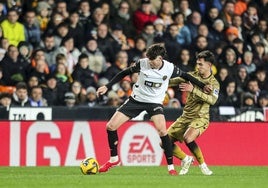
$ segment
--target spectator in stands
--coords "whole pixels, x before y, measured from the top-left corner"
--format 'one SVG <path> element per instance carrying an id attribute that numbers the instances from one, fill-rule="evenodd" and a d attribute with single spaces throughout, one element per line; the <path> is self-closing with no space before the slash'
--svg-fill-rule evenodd
<path id="1" fill-rule="evenodd" d="M 32 54 L 31 61 L 30 65 L 28 69 L 28 72 L 30 72 L 36 67 L 38 59 L 39 60 L 41 60 L 45 61 L 46 65 L 45 66 L 45 73 L 48 74 L 49 72 L 49 68 L 47 62 L 46 63 L 45 53 L 43 49 L 37 48 L 39 49 L 34 50 Z"/>
<path id="2" fill-rule="evenodd" d="M 71 91 L 75 96 L 75 101 L 76 99 L 75 105 L 80 105 L 84 103 L 86 99 L 86 88 L 83 88 L 83 87 L 80 82 L 75 80 L 71 85 Z"/>
<path id="3" fill-rule="evenodd" d="M 185 18 L 183 13 L 181 12 L 177 12 L 172 15 L 173 23 L 177 25 L 179 29 L 178 31 L 177 40 L 178 43 L 183 46 L 186 47 L 190 45 L 192 41 L 190 30 L 186 24 L 185 23 Z"/>
<path id="4" fill-rule="evenodd" d="M 245 92 L 247 83 L 249 79 L 249 77 L 246 67 L 243 65 L 239 65 L 237 71 L 237 75 L 236 73 L 235 79 L 237 86 L 236 90 L 239 95 L 243 92 Z"/>
<path id="5" fill-rule="evenodd" d="M 249 92 L 244 92 L 246 93 L 242 93 L 242 98 L 241 96 L 242 100 L 240 108 L 241 106 L 241 109 L 248 110 L 256 107 L 257 106 L 255 102 L 254 101 L 254 96 Z"/>
<path id="6" fill-rule="evenodd" d="M 65 92 L 66 91 L 68 90 L 70 86 L 73 81 L 73 79 L 71 75 L 68 71 L 67 67 L 60 61 L 59 61 L 56 66 L 56 69 L 54 73 L 53 71 L 53 73 L 57 79 L 57 83 L 58 87 L 62 88 Z"/>
<path id="7" fill-rule="evenodd" d="M 242 64 L 246 67 L 248 74 L 252 74 L 255 70 L 256 72 L 256 68 L 257 68 L 255 63 L 253 61 L 253 53 L 250 51 L 246 51 L 243 55 L 243 62 Z"/>
<path id="8" fill-rule="evenodd" d="M 145 23 L 145 24 L 142 31 L 140 35 L 144 38 L 145 38 L 147 42 L 146 43 L 146 48 L 147 48 L 153 44 L 154 44 L 155 34 L 155 30 L 154 26 L 152 22 L 149 22 Z"/>
<path id="9" fill-rule="evenodd" d="M 179 54 L 180 48 L 181 50 L 181 45 L 177 42 L 177 38 L 179 29 L 177 24 L 173 23 L 174 24 L 171 24 L 167 30 L 167 32 L 163 37 L 165 45 L 167 52 L 167 59 L 172 62 L 176 62 L 177 58 Z"/>
<path id="10" fill-rule="evenodd" d="M 56 63 L 56 59 L 57 47 L 55 41 L 56 40 L 54 35 L 52 34 L 49 34 L 45 35 L 43 39 L 42 46 L 44 48 L 42 48 L 44 52 L 45 58 L 49 67 L 50 71 L 53 72 L 53 67 L 54 67 Z"/>
<path id="11" fill-rule="evenodd" d="M 28 65 L 28 63 L 21 58 L 20 59 L 18 48 L 14 45 L 10 45 L 8 48 L 8 50 L 5 56 L 0 63 L 1 68 L 2 66 L 3 75 L 3 79 L 6 85 L 15 86 L 18 82 L 25 81 L 26 81 L 26 72 Z"/>
<path id="12" fill-rule="evenodd" d="M 77 49 L 81 50 L 81 49 L 84 44 L 84 38 L 85 40 L 84 31 L 84 27 L 80 21 L 79 20 L 79 13 L 76 11 L 74 11 L 70 13 L 69 24 L 69 33 L 74 39 L 74 45 Z"/>
<path id="13" fill-rule="evenodd" d="M 29 96 L 30 104 L 33 107 L 42 107 L 47 106 L 47 101 L 44 97 L 43 99 L 43 92 L 41 86 L 35 86 L 31 88 L 30 97 Z"/>
<path id="14" fill-rule="evenodd" d="M 109 80 L 110 80 L 118 73 L 126 68 L 127 68 L 128 64 L 128 56 L 127 52 L 122 50 L 123 51 L 119 51 L 116 55 L 116 60 L 114 64 L 108 68 L 106 72 L 102 75 L 100 76 L 103 77 L 104 77 L 108 79 Z"/>
<path id="15" fill-rule="evenodd" d="M 89 21 L 90 22 L 91 20 L 91 16 L 90 5 L 88 0 L 81 0 L 79 3 L 78 7 L 79 19 L 83 26 L 87 25 Z"/>
<path id="16" fill-rule="evenodd" d="M 133 18 L 131 13 L 130 10 L 130 6 L 128 2 L 126 1 L 121 1 L 119 4 L 118 10 L 115 15 L 112 19 L 111 21 L 113 26 L 115 24 L 120 24 L 123 28 L 123 32 L 126 36 L 126 37 L 130 38 L 134 38 L 136 36 L 136 32 L 135 28 L 133 24 L 129 24 L 131 23 Z"/>
<path id="17" fill-rule="evenodd" d="M 213 23 L 211 28 L 210 31 L 212 37 L 214 41 L 219 42 L 223 41 L 225 40 L 224 29 L 224 24 L 222 20 L 220 19 L 216 19 Z"/>
<path id="18" fill-rule="evenodd" d="M 55 39 L 55 44 L 57 47 L 60 46 L 63 39 L 64 38 L 68 37 L 72 37 L 72 35 L 70 35 L 69 30 L 69 24 L 65 21 L 63 22 L 58 24 L 56 28 L 55 29 L 54 35 Z"/>
<path id="19" fill-rule="evenodd" d="M 82 104 L 83 106 L 94 107 L 98 105 L 97 97 L 96 92 L 96 91 L 95 87 L 90 86 L 90 88 L 89 86 L 86 90 L 86 99 L 85 103 Z"/>
<path id="20" fill-rule="evenodd" d="M 154 23 L 155 34 L 154 39 L 154 43 L 160 43 L 164 41 L 163 36 L 166 31 L 166 26 L 165 28 L 164 22 L 161 18 L 157 18 L 154 22 L 153 25 Z"/>
<path id="21" fill-rule="evenodd" d="M 103 11 L 104 17 L 103 22 L 108 23 L 110 23 L 111 12 L 110 9 L 110 3 L 108 2 L 103 1 L 100 7 L 101 7 L 102 11 Z"/>
<path id="22" fill-rule="evenodd" d="M 184 15 L 186 21 L 187 17 L 191 15 L 192 11 L 189 4 L 189 0 L 179 0 L 181 1 L 176 1 L 174 2 L 178 2 L 178 6 L 174 6 L 175 10 L 175 12 L 182 12 Z"/>
<path id="23" fill-rule="evenodd" d="M 3 85 L 3 86 L 6 85 L 4 80 L 3 79 L 3 70 L 1 66 L 0 67 L 0 86 Z"/>
<path id="24" fill-rule="evenodd" d="M 87 69 L 89 69 L 92 71 L 91 75 L 93 72 L 98 75 L 102 73 L 107 70 L 107 66 L 105 58 L 101 51 L 99 50 L 97 41 L 93 38 L 90 38 L 86 43 L 85 47 L 82 48 L 82 53 L 87 56 L 88 62 Z M 84 88 L 86 88 L 90 85 L 88 85 Z"/>
<path id="25" fill-rule="evenodd" d="M 15 8 L 11 8 L 8 12 L 7 18 L 0 24 L 3 31 L 3 36 L 8 39 L 9 43 L 16 46 L 22 41 L 25 41 L 25 35 L 24 26 L 18 21 L 19 17 L 19 13 L 18 12 Z"/>
<path id="26" fill-rule="evenodd" d="M 38 79 L 37 75 L 33 75 L 31 76 L 27 79 L 27 83 L 28 93 L 30 93 L 31 89 L 34 87 L 39 85 L 39 77 Z"/>
<path id="27" fill-rule="evenodd" d="M 172 23 L 173 23 L 172 15 L 174 10 L 173 3 L 171 0 L 162 0 L 161 3 L 159 11 L 157 12 L 157 16 L 163 20 L 164 22 L 164 26 L 166 27 Z"/>
<path id="28" fill-rule="evenodd" d="M 95 66 L 99 66 L 94 62 L 92 62 L 91 61 L 86 53 L 82 53 L 79 57 L 77 65 L 76 65 L 72 74 L 72 78 L 75 80 L 79 81 L 84 89 L 89 88 L 87 87 L 92 86 L 96 87 L 96 83 L 95 74 L 91 68 L 90 69 L 90 64 L 92 63 L 94 69 Z"/>
<path id="29" fill-rule="evenodd" d="M 56 1 L 55 10 L 53 11 L 60 13 L 62 15 L 64 19 L 67 19 L 69 17 L 69 13 L 67 9 L 67 2 L 63 0 L 58 0 Z"/>
<path id="30" fill-rule="evenodd" d="M 186 24 L 189 29 L 191 34 L 192 40 L 197 37 L 198 34 L 197 29 L 198 31 L 198 27 L 202 22 L 202 18 L 200 13 L 196 11 L 193 11 L 191 15 L 190 15 L 188 19 L 188 23 Z"/>
<path id="31" fill-rule="evenodd" d="M 36 17 L 36 13 L 35 10 L 31 9 L 32 10 L 27 10 L 24 16 L 24 21 L 25 37 L 25 41 L 29 43 L 34 48 L 38 47 L 41 39 L 41 33 L 40 28 L 37 21 Z"/>
<path id="32" fill-rule="evenodd" d="M 29 71 L 28 76 L 30 77 L 34 75 L 37 77 L 38 77 L 39 84 L 45 84 L 46 82 L 46 78 L 49 73 L 46 72 L 47 65 L 44 59 L 38 59 L 36 62 L 36 66 Z"/>
<path id="33" fill-rule="evenodd" d="M 47 3 L 49 2 L 43 1 L 39 1 L 37 4 L 36 9 L 37 16 L 36 14 L 37 21 L 41 32 L 42 35 L 47 29 L 48 23 L 50 19 L 51 13 L 51 6 Z"/>
<path id="34" fill-rule="evenodd" d="M 118 88 L 117 93 L 121 100 L 124 101 L 127 99 L 128 99 L 132 92 L 132 82 L 130 77 L 128 76 L 127 76 L 121 80 L 119 90 Z"/>
<path id="35" fill-rule="evenodd" d="M 24 82 L 18 82 L 16 85 L 16 90 L 13 94 L 12 99 L 11 106 L 24 107 L 30 107 L 30 102 L 28 96 L 28 91 L 27 84 Z"/>
<path id="36" fill-rule="evenodd" d="M 118 107 L 122 104 L 122 102 L 120 98 L 116 92 L 112 90 L 110 92 L 109 90 L 107 97 L 108 95 L 108 98 L 106 106 L 113 107 L 117 108 Z"/>
<path id="37" fill-rule="evenodd" d="M 59 13 L 57 12 L 53 12 L 51 16 L 51 18 L 48 23 L 47 25 L 47 29 L 45 30 L 44 35 L 49 34 L 54 34 L 56 33 L 56 29 L 58 25 L 64 21 L 64 17 Z"/>
<path id="38" fill-rule="evenodd" d="M 194 70 L 194 66 L 191 62 L 192 59 L 191 58 L 189 49 L 185 48 L 184 47 L 181 51 L 180 49 L 178 60 L 173 63 L 183 71 L 188 72 L 188 71 L 192 71 Z"/>
<path id="39" fill-rule="evenodd" d="M 219 98 L 217 104 L 219 106 L 232 106 L 238 108 L 240 107 L 240 98 L 238 94 L 237 96 L 236 89 L 236 83 L 234 79 L 228 79 L 227 81 L 225 90 L 220 92 Z"/>
<path id="40" fill-rule="evenodd" d="M 141 4 L 140 8 L 139 8 L 134 12 L 133 19 L 133 23 L 137 33 L 140 34 L 144 27 L 146 22 L 152 22 L 152 23 L 157 19 L 157 15 L 156 14 L 152 12 L 152 8 L 151 1 L 149 0 L 141 0 Z"/>
<path id="41" fill-rule="evenodd" d="M 261 91 L 266 91 L 268 94 L 268 78 L 266 70 L 262 67 L 258 67 L 254 73 L 254 76 L 257 78 L 259 87 Z"/>
<path id="42" fill-rule="evenodd" d="M 261 108 L 267 108 L 268 106 L 268 94 L 266 93 L 262 93 L 264 94 L 260 94 L 260 97 L 259 95 L 257 106 Z"/>
<path id="43" fill-rule="evenodd" d="M 143 53 L 146 49 L 146 41 L 147 43 L 146 39 L 141 36 L 139 36 L 135 38 L 135 43 L 134 48 L 132 48 L 127 51 L 128 57 L 128 65 L 132 64 L 131 63 L 136 61 L 142 57 Z"/>
<path id="44" fill-rule="evenodd" d="M 246 10 L 242 15 L 243 23 L 244 28 L 245 26 L 246 32 L 251 32 L 258 24 L 259 19 L 258 14 L 257 7 L 256 3 L 252 2 L 250 2 L 250 4 L 249 2 Z"/>
<path id="45" fill-rule="evenodd" d="M 267 65 L 268 58 L 268 54 L 265 50 L 265 44 L 262 42 L 257 42 L 255 45 L 255 46 L 253 53 L 253 60 L 257 67 L 258 66 L 265 66 L 266 63 Z"/>
<path id="46" fill-rule="evenodd" d="M 224 91 L 226 90 L 227 82 L 230 77 L 230 74 L 228 68 L 224 66 L 220 67 L 216 75 L 215 76 L 217 80 L 220 84 L 220 91 Z"/>
<path id="47" fill-rule="evenodd" d="M 0 107 L 5 107 L 8 112 L 12 101 L 12 95 L 8 93 L 0 93 Z"/>
<path id="48" fill-rule="evenodd" d="M 227 46 L 224 50 L 222 54 L 222 60 L 221 58 L 219 67 L 223 67 L 223 66 L 227 68 L 230 76 L 234 78 L 237 71 L 238 64 L 237 63 L 237 57 L 238 59 L 237 54 L 235 48 L 232 46 Z"/>
<path id="49" fill-rule="evenodd" d="M 235 5 L 234 1 L 230 0 L 228 0 L 224 3 L 222 11 L 220 13 L 219 18 L 223 20 L 225 27 L 226 28 L 230 27 L 232 24 L 232 20 L 234 13 L 234 9 Z"/>
<path id="50" fill-rule="evenodd" d="M 95 9 L 94 8 L 92 15 L 91 22 L 87 23 L 86 27 L 86 31 L 85 36 L 90 36 L 94 37 L 95 34 L 96 36 L 96 32 L 98 27 L 101 23 L 105 23 L 104 20 L 104 15 L 101 8 L 99 7 Z"/>
<path id="51" fill-rule="evenodd" d="M 47 81 L 45 86 L 44 84 L 42 88 L 43 90 L 43 96 L 47 101 L 48 106 L 64 105 L 62 104 L 64 103 L 60 103 L 64 101 L 64 93 L 66 92 L 62 92 L 61 88 L 58 86 L 57 85 L 57 79 L 55 75 L 51 74 L 47 77 L 46 81 Z"/>
<path id="52" fill-rule="evenodd" d="M 97 29 L 97 41 L 98 47 L 103 54 L 106 60 L 107 64 L 107 66 L 110 66 L 115 60 L 115 55 L 113 47 L 110 40 L 109 33 L 109 29 L 107 24 L 103 23 L 99 25 Z"/>
<path id="53" fill-rule="evenodd" d="M 205 16 L 204 23 L 208 26 L 209 30 L 211 30 L 216 20 L 221 20 L 223 25 L 223 29 L 224 28 L 224 24 L 222 20 L 220 19 L 219 18 L 219 9 L 213 5 L 211 5 L 208 9 L 207 14 Z"/>
<path id="54" fill-rule="evenodd" d="M 202 51 L 206 50 L 210 50 L 209 46 L 208 45 L 208 38 L 202 35 L 198 35 L 197 37 L 192 40 L 191 47 L 191 51 L 194 58 L 196 54 Z"/>
<path id="55" fill-rule="evenodd" d="M 73 69 L 76 64 L 78 60 L 78 58 L 81 52 L 76 48 L 74 46 L 74 41 L 73 37 L 67 36 L 62 39 L 60 47 L 57 51 L 56 54 L 58 54 L 60 53 L 65 55 L 67 59 L 67 66 L 69 73 L 72 73 L 73 71 Z"/>
<path id="56" fill-rule="evenodd" d="M 236 27 L 238 30 L 238 36 L 236 36 L 242 40 L 245 40 L 246 38 L 246 34 L 245 29 L 243 25 L 243 21 L 241 16 L 235 14 L 232 19 L 232 26 Z"/>
<path id="57" fill-rule="evenodd" d="M 64 98 L 65 106 L 69 108 L 71 108 L 75 106 L 76 100 L 74 93 L 70 92 L 66 92 L 68 93 L 65 93 Z"/>
<path id="58" fill-rule="evenodd" d="M 246 92 L 248 92 L 252 94 L 254 99 L 254 103 L 257 104 L 257 101 L 259 96 L 261 92 L 259 85 L 259 83 L 257 79 L 256 78 L 253 78 L 249 79 L 249 80 L 247 84 Z"/>
<path id="59" fill-rule="evenodd" d="M 110 40 L 112 47 L 113 45 L 114 52 L 115 54 L 119 52 L 121 50 L 129 50 L 130 48 L 128 41 L 128 40 L 124 34 L 123 31 L 123 27 L 121 25 L 117 24 L 113 25 L 112 24 L 111 30 L 112 30 L 110 34 Z"/>
<path id="60" fill-rule="evenodd" d="M 23 41 L 19 43 L 18 46 L 19 55 L 23 60 L 24 61 L 28 63 L 29 65 L 31 61 L 31 58 L 33 50 L 32 46 L 27 42 Z"/>
<path id="61" fill-rule="evenodd" d="M 215 45 L 212 35 L 210 33 L 207 25 L 203 23 L 201 23 L 198 27 L 197 34 L 200 35 L 205 36 L 207 38 L 208 44 L 208 48 L 210 49 L 214 49 Z"/>
<path id="62" fill-rule="evenodd" d="M 237 64 L 241 64 L 242 63 L 243 55 L 245 52 L 246 51 L 248 50 L 246 44 L 245 46 L 244 41 L 239 38 L 237 38 L 233 40 L 233 45 L 235 48 L 237 56 Z"/>
<path id="63" fill-rule="evenodd" d="M 234 40 L 235 39 L 239 37 L 239 33 L 238 28 L 234 27 L 235 26 L 231 26 L 227 28 L 225 32 L 226 40 L 229 45 L 232 45 Z"/>

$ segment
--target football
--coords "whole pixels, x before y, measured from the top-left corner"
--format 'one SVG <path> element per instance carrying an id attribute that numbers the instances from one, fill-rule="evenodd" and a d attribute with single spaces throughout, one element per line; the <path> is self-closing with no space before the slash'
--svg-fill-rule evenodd
<path id="1" fill-rule="evenodd" d="M 99 171 L 99 166 L 98 162 L 95 158 L 89 157 L 87 158 L 82 161 L 81 160 L 80 166 L 81 172 L 86 175 L 93 175 L 98 173 Z"/>

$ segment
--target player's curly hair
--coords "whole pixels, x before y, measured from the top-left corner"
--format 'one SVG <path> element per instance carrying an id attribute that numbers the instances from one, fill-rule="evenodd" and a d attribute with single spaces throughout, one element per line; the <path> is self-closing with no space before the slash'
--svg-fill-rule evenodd
<path id="1" fill-rule="evenodd" d="M 165 57 L 166 53 L 166 48 L 165 50 L 164 44 L 158 43 L 156 44 L 154 44 L 148 48 L 146 52 L 146 56 L 151 60 L 153 60 L 157 58 L 157 56 L 160 56 Z"/>
<path id="2" fill-rule="evenodd" d="M 208 50 L 204 50 L 206 51 L 202 51 L 196 55 L 196 59 L 199 59 L 204 58 L 204 60 L 213 64 L 215 63 L 215 58 L 214 54 L 210 51 Z"/>

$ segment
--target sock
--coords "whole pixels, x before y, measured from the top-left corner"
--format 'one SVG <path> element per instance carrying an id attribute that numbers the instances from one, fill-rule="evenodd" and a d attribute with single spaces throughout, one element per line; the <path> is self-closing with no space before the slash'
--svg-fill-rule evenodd
<path id="1" fill-rule="evenodd" d="M 110 149 L 110 155 L 111 157 L 119 155 L 117 154 L 118 138 L 117 132 L 116 130 L 114 131 L 107 130 L 108 138 L 109 145 Z"/>
<path id="2" fill-rule="evenodd" d="M 173 156 L 174 156 L 179 159 L 182 160 L 187 156 L 181 149 L 178 145 L 174 144 L 173 145 Z"/>
<path id="3" fill-rule="evenodd" d="M 174 165 L 172 164 L 173 165 L 168 165 L 168 171 L 173 170 L 174 170 Z"/>
<path id="4" fill-rule="evenodd" d="M 119 157 L 117 156 L 111 156 L 109 161 L 113 163 L 113 162 L 117 162 L 119 159 Z"/>
<path id="5" fill-rule="evenodd" d="M 200 148 L 199 147 L 196 143 L 197 142 L 193 141 L 189 143 L 186 143 L 187 146 L 191 152 L 195 157 L 199 164 L 205 163 L 204 162 L 204 158 Z"/>
<path id="6" fill-rule="evenodd" d="M 164 152 L 167 162 L 168 165 L 172 165 L 173 163 L 172 149 L 172 145 L 170 140 L 167 134 L 166 136 L 164 136 L 160 137 L 162 142 L 162 146 L 164 150 Z"/>

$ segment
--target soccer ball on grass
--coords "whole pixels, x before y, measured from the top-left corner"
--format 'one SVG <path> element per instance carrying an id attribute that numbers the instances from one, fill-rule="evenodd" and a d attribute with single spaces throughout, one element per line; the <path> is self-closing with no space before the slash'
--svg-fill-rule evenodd
<path id="1" fill-rule="evenodd" d="M 93 175 L 98 173 L 99 171 L 99 166 L 98 162 L 95 158 L 89 157 L 87 158 L 82 161 L 81 160 L 80 166 L 81 172 L 86 175 Z"/>

